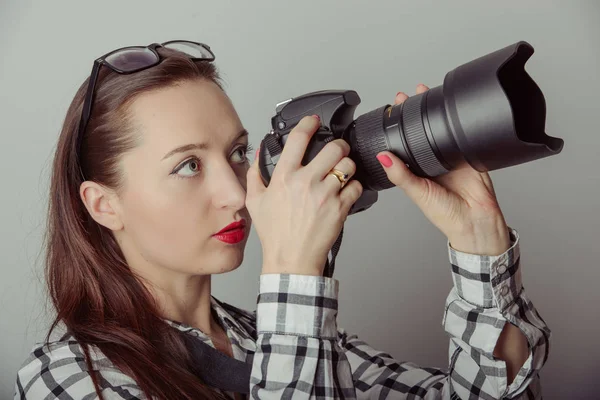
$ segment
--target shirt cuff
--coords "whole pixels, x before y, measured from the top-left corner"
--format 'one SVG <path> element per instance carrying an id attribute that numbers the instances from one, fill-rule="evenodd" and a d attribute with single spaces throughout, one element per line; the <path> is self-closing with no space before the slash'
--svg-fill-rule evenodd
<path id="1" fill-rule="evenodd" d="M 520 263 L 519 237 L 516 230 L 510 228 L 511 247 L 503 254 L 496 256 L 485 256 L 466 253 L 455 250 L 448 243 L 450 261 L 452 265 L 452 275 L 455 289 L 462 299 L 476 306 L 486 308 L 498 308 L 502 311 L 509 307 L 520 294 L 522 290 L 521 272 L 519 267 Z"/>
<path id="2" fill-rule="evenodd" d="M 337 321 L 339 282 L 335 279 L 326 277 L 288 274 L 262 274 L 260 278 L 259 292 L 257 308 L 257 328 L 258 334 L 271 333 L 304 336 L 326 339 L 337 339 Z"/>

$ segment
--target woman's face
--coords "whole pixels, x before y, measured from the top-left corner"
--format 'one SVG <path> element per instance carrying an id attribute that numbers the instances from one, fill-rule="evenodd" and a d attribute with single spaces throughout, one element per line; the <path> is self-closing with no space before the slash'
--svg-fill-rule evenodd
<path id="1" fill-rule="evenodd" d="M 245 206 L 248 140 L 247 134 L 229 99 L 217 85 L 206 80 L 196 80 L 141 95 L 132 103 L 131 114 L 134 128 L 141 136 L 140 145 L 123 156 L 124 184 L 118 195 L 119 212 L 124 228 L 115 233 L 129 264 L 135 268 L 167 270 L 190 275 L 220 273 L 233 270 L 241 264 L 251 222 Z M 245 222 L 245 226 L 239 234 L 214 235 L 235 221 Z"/>

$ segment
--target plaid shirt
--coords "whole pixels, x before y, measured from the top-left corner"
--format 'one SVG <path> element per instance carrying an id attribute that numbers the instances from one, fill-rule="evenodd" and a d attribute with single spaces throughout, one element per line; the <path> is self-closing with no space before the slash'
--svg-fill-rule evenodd
<path id="1" fill-rule="evenodd" d="M 338 280 L 323 277 L 273 274 L 261 276 L 257 311 L 252 314 L 212 298 L 212 306 L 231 340 L 234 358 L 251 364 L 250 397 L 254 399 L 375 399 L 469 399 L 478 398 L 489 399 L 506 398 L 539 399 L 541 395 L 538 373 L 548 358 L 550 331 L 524 292 L 521 280 L 518 235 L 513 229 L 511 236 L 513 245 L 506 253 L 494 257 L 470 255 L 449 249 L 454 285 L 447 299 L 442 324 L 450 338 L 448 369 L 424 368 L 411 363 L 397 361 L 390 355 L 374 349 L 365 342 L 337 327 Z M 37 345 L 18 373 L 14 398 L 26 399 L 94 399 L 96 395 L 84 361 L 81 347 L 68 333 L 56 331 L 48 345 Z M 512 384 L 508 385 L 506 363 L 494 358 L 493 352 L 502 329 L 507 322 L 516 325 L 529 340 L 529 356 Z M 94 365 L 104 379 L 99 380 L 106 399 L 146 399 L 132 379 L 113 366 L 99 351 L 91 352 Z M 210 339 L 198 329 L 167 320 L 172 326 L 211 345 Z"/>

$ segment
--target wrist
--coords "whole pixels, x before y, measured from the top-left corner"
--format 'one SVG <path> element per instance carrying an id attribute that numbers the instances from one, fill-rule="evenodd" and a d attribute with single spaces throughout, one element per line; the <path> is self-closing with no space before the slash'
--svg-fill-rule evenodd
<path id="1" fill-rule="evenodd" d="M 283 274 L 296 275 L 317 276 L 321 276 L 323 275 L 322 271 L 318 270 L 308 270 L 304 268 L 298 268 L 280 267 L 282 266 L 276 267 L 270 267 L 263 265 L 262 272 L 261 270 L 261 275 L 274 274 Z"/>
<path id="2" fill-rule="evenodd" d="M 292 262 L 281 259 L 271 259 L 267 258 L 264 259 L 261 273 L 262 275 L 269 274 L 284 274 L 297 275 L 318 276 L 322 276 L 323 272 L 323 265 L 319 266 L 309 260 L 307 260 L 296 262 Z"/>
<path id="3" fill-rule="evenodd" d="M 475 224 L 460 233 L 447 237 L 452 248 L 460 252 L 479 255 L 492 256 L 497 256 L 502 254 L 508 250 L 511 244 L 509 230 L 504 220 L 500 216 L 500 220 L 491 223 Z"/>

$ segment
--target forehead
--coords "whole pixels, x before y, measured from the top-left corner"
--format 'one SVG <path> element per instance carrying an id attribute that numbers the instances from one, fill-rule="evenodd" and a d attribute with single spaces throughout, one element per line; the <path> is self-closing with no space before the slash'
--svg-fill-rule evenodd
<path id="1" fill-rule="evenodd" d="M 135 127 L 141 134 L 142 147 L 151 147 L 158 151 L 170 150 L 170 148 L 186 144 L 202 142 L 212 145 L 229 142 L 243 127 L 231 102 L 225 93 L 213 82 L 207 80 L 184 81 L 175 85 L 142 94 L 132 103 L 129 110 Z"/>

